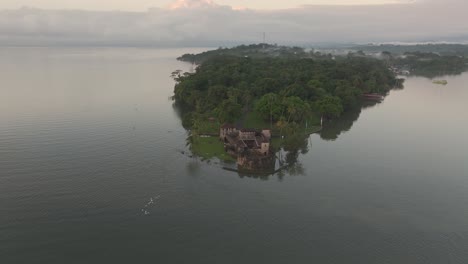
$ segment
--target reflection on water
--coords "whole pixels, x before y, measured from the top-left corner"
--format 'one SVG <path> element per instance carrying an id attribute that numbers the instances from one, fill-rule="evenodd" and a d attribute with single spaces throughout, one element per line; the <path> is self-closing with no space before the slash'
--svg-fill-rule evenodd
<path id="1" fill-rule="evenodd" d="M 361 108 L 356 108 L 349 111 L 345 113 L 340 117 L 336 119 L 328 121 L 324 124 L 322 131 L 320 133 L 320 137 L 325 140 L 332 141 L 337 139 L 342 133 L 350 130 L 355 122 L 357 121 L 361 113 Z"/>
<path id="2" fill-rule="evenodd" d="M 270 176 L 277 175 L 280 180 L 286 175 L 305 175 L 306 171 L 300 161 L 300 156 L 307 154 L 312 146 L 309 140 L 309 136 L 305 136 L 301 133 L 287 135 L 280 139 L 276 139 L 282 146 L 276 150 L 275 154 L 277 161 L 274 167 L 269 171 L 252 173 L 253 172 L 239 171 L 234 163 L 228 163 L 202 159 L 206 163 L 216 166 L 219 166 L 229 170 L 237 172 L 240 178 L 248 177 L 268 180 Z M 369 100 L 362 100 L 357 108 L 351 109 L 346 112 L 339 118 L 326 121 L 323 128 L 319 133 L 320 137 L 324 140 L 329 141 L 335 141 L 343 133 L 349 131 L 358 119 L 363 109 L 369 109 L 378 105 L 381 101 Z M 173 104 L 173 108 L 180 120 L 181 120 L 182 126 L 187 127 L 181 117 L 186 116 L 183 108 Z M 187 149 L 190 151 L 193 137 L 189 136 L 186 140 Z M 199 158 L 193 153 L 187 156 L 196 160 Z"/>
<path id="3" fill-rule="evenodd" d="M 222 164 L 208 164 L 184 154 L 187 134 L 168 99 L 173 93 L 173 82 L 169 76 L 172 70 L 186 67 L 174 58 L 191 50 L 99 49 L 0 49 L 0 209 L 0 259 L 2 263 L 129 263 L 137 262 L 188 263 L 288 263 L 359 264 L 363 263 L 466 264 L 468 257 L 468 164 L 466 160 L 468 125 L 468 74 L 447 77 L 448 86 L 439 86 L 424 78 L 408 77 L 404 90 L 391 91 L 382 103 L 349 115 L 349 119 L 334 123 L 320 135 L 311 135 L 308 139 L 290 138 L 281 159 L 295 165 L 272 176 L 237 177 L 238 173 L 222 170 Z M 147 215 L 141 210 L 152 198 L 154 202 Z"/>
<path id="4" fill-rule="evenodd" d="M 281 139 L 282 147 L 277 153 L 278 163 L 281 168 L 274 173 L 261 176 L 261 178 L 265 180 L 272 175 L 277 175 L 280 180 L 286 175 L 294 176 L 301 175 L 306 175 L 306 171 L 300 160 L 300 155 L 306 155 L 313 146 L 309 141 L 309 136 L 305 137 L 301 133 L 286 136 L 282 141 Z M 363 100 L 358 107 L 349 110 L 340 117 L 336 119 L 326 121 L 322 129 L 319 133 L 321 139 L 328 141 L 332 141 L 337 140 L 342 133 L 350 131 L 353 125 L 358 119 L 363 109 L 368 109 L 376 106 L 382 102 L 371 100 Z M 243 173 L 245 174 L 238 174 L 242 177 L 252 177 L 256 178 L 260 176 L 256 175 L 251 175 Z"/>
<path id="5" fill-rule="evenodd" d="M 325 123 L 321 132 L 320 133 L 321 138 L 325 140 L 332 141 L 336 140 L 341 134 L 350 130 L 355 122 L 358 120 L 361 113 L 363 109 L 371 108 L 379 104 L 381 102 L 368 100 L 366 101 L 362 101 L 359 107 L 354 108 L 347 111 L 340 117 L 336 119 L 330 120 Z"/>

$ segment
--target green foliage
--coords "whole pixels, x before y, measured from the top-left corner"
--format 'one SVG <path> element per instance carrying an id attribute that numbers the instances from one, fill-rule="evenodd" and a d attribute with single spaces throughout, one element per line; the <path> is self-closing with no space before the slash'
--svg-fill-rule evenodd
<path id="1" fill-rule="evenodd" d="M 269 93 L 264 95 L 257 101 L 255 108 L 256 111 L 262 116 L 264 120 L 278 120 L 281 115 L 283 111 L 282 106 L 280 99 L 280 98 L 277 94 L 273 93 Z"/>
<path id="2" fill-rule="evenodd" d="M 398 69 L 406 70 L 410 71 L 412 75 L 422 76 L 432 78 L 438 76 L 460 74 L 468 69 L 468 45 L 458 44 L 432 44 L 410 45 L 396 45 L 385 44 L 381 45 L 368 45 L 352 47 L 355 50 L 363 50 L 370 54 L 377 54 L 384 61 L 386 65 L 394 67 Z"/>
<path id="3" fill-rule="evenodd" d="M 433 77 L 440 76 L 448 74 L 459 74 L 466 70 L 468 61 L 467 59 L 462 57 L 456 56 L 441 56 L 434 53 L 430 53 L 414 52 L 412 53 L 405 53 L 404 57 L 398 57 L 392 60 L 391 62 L 395 67 L 408 69 L 412 74 L 417 75 L 429 77 Z"/>
<path id="4" fill-rule="evenodd" d="M 341 99 L 339 97 L 333 96 L 327 96 L 317 101 L 315 104 L 316 109 L 324 116 L 328 118 L 335 118 L 340 116 L 343 112 L 343 107 L 341 103 Z"/>
<path id="5" fill-rule="evenodd" d="M 439 54 L 443 56 L 468 56 L 468 45 L 464 44 L 427 44 L 405 45 L 381 44 L 383 45 L 364 45 L 360 46 L 352 47 L 352 49 L 357 50 L 362 50 L 365 52 L 380 52 L 385 51 L 387 55 L 391 53 L 393 54 L 400 55 L 406 53 L 420 52 L 427 53 L 435 53 Z"/>
<path id="6" fill-rule="evenodd" d="M 295 58 L 302 58 L 309 55 L 300 47 L 290 47 L 274 45 L 263 43 L 262 44 L 242 45 L 232 48 L 223 48 L 221 47 L 215 50 L 206 51 L 199 54 L 185 54 L 176 59 L 178 60 L 192 63 L 201 64 L 216 57 L 221 56 L 229 56 L 254 58 L 254 59 L 270 57 Z M 316 55 L 312 53 L 312 56 L 321 56 L 321 54 Z"/>
<path id="7" fill-rule="evenodd" d="M 218 135 L 219 133 L 219 129 L 221 124 L 218 122 L 209 121 L 208 119 L 204 118 L 200 118 L 195 120 L 196 125 L 196 129 L 199 135 Z"/>
<path id="8" fill-rule="evenodd" d="M 290 96 L 292 97 L 287 97 L 283 99 L 283 105 L 285 108 L 288 118 L 287 120 L 289 124 L 291 122 L 296 122 L 298 123 L 303 121 L 308 116 L 311 111 L 311 108 L 309 104 L 300 98 L 296 96 Z"/>
<path id="9" fill-rule="evenodd" d="M 265 119 L 258 111 L 251 111 L 247 113 L 246 113 L 243 118 L 243 126 L 249 128 L 259 129 L 272 128 L 271 123 L 269 119 Z"/>
<path id="10" fill-rule="evenodd" d="M 219 139 L 218 137 L 207 137 L 191 136 L 191 149 L 192 153 L 204 159 L 220 158 L 220 160 L 233 162 L 236 160 L 225 152 L 223 143 Z"/>
<path id="11" fill-rule="evenodd" d="M 242 113 L 241 112 L 242 106 L 239 104 L 231 100 L 228 99 L 223 101 L 216 107 L 214 111 L 217 115 L 218 119 L 223 123 L 225 122 L 229 122 L 231 123 L 235 121 L 240 117 Z"/>
<path id="12" fill-rule="evenodd" d="M 340 116 L 345 110 L 350 109 L 357 105 L 360 97 L 363 93 L 384 93 L 391 89 L 397 82 L 394 74 L 388 68 L 384 61 L 358 56 L 351 56 L 333 59 L 327 56 L 321 57 L 314 53 L 307 53 L 299 48 L 288 48 L 273 46 L 252 45 L 239 47 L 232 49 L 220 49 L 194 56 L 203 61 L 193 74 L 186 74 L 176 71 L 172 74 L 177 81 L 174 93 L 174 99 L 178 105 L 183 105 L 187 113 L 198 114 L 217 117 L 221 123 L 239 121 L 245 113 L 254 111 L 263 119 L 270 124 L 278 124 L 282 126 L 295 124 L 304 124 L 315 112 L 333 118 Z M 240 56 L 238 55 L 255 53 L 259 56 Z M 268 56 L 264 53 L 273 54 L 281 54 L 277 56 Z"/>

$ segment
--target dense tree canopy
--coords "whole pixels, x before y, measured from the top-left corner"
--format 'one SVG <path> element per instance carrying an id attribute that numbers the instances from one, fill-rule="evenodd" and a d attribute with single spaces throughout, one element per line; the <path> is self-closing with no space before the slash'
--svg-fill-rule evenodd
<path id="1" fill-rule="evenodd" d="M 185 54 L 179 57 L 178 60 L 197 64 L 201 64 L 208 60 L 212 59 L 219 56 L 233 56 L 240 57 L 261 58 L 274 57 L 291 58 L 295 58 L 314 57 L 315 55 L 313 52 L 307 53 L 302 48 L 298 47 L 291 47 L 274 45 L 263 43 L 261 44 L 242 45 L 232 48 L 225 48 L 221 47 L 215 50 L 211 50 L 203 52 L 199 54 Z M 317 54 L 317 56 L 321 56 L 321 54 Z"/>
<path id="2" fill-rule="evenodd" d="M 177 103 L 194 112 L 218 117 L 222 121 L 234 121 L 240 118 L 243 111 L 256 111 L 266 120 L 273 122 L 282 120 L 288 123 L 293 122 L 299 122 L 311 112 L 318 113 L 329 118 L 334 118 L 339 116 L 345 111 L 354 107 L 363 93 L 385 93 L 395 85 L 396 79 L 394 75 L 383 61 L 375 59 L 362 57 L 322 58 L 304 58 L 285 56 L 252 58 L 219 54 L 217 56 L 211 55 L 207 58 L 197 67 L 195 72 L 190 74 L 182 74 L 176 71 L 172 74 L 177 83 L 175 87 L 174 99 Z"/>

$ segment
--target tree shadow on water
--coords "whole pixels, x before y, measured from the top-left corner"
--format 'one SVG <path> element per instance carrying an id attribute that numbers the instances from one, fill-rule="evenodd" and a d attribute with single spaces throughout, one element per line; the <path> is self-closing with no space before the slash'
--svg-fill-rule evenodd
<path id="1" fill-rule="evenodd" d="M 340 117 L 336 119 L 325 122 L 320 135 L 321 139 L 328 141 L 334 141 L 338 139 L 340 135 L 345 132 L 350 131 L 355 122 L 359 119 L 363 109 L 373 108 L 381 103 L 378 101 L 362 101 L 359 106 L 346 112 Z"/>

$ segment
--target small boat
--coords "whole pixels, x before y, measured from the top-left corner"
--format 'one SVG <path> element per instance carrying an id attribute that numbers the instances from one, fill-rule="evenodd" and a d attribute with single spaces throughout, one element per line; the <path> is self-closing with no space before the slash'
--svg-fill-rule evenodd
<path id="1" fill-rule="evenodd" d="M 434 80 L 433 83 L 436 84 L 443 85 L 447 85 L 448 84 L 447 80 Z"/>
<path id="2" fill-rule="evenodd" d="M 371 100 L 382 101 L 384 98 L 384 96 L 380 94 L 377 94 L 374 93 L 370 94 L 364 94 L 362 95 L 364 99 Z"/>

